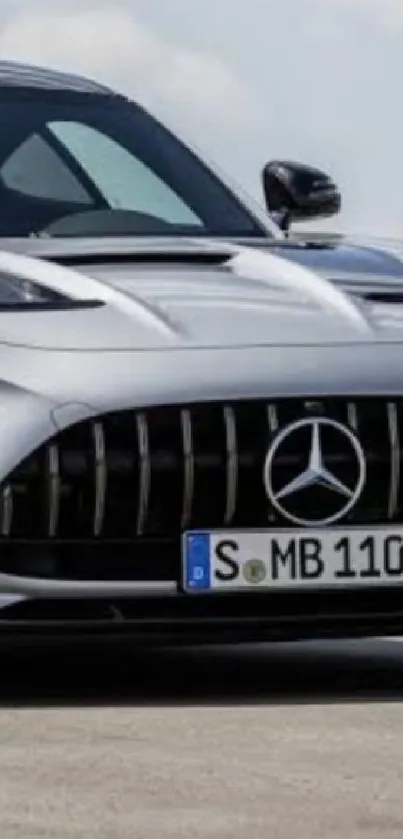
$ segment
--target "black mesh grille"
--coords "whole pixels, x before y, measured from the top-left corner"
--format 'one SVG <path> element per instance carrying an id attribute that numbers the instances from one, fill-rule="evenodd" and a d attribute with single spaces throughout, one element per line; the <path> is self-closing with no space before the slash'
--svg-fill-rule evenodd
<path id="1" fill-rule="evenodd" d="M 124 544 L 133 558 L 164 544 L 177 545 L 177 569 L 179 565 L 179 537 L 183 529 L 225 527 L 256 528 L 290 524 L 269 503 L 263 478 L 265 460 L 269 446 L 279 432 L 290 423 L 306 417 L 321 416 L 336 420 L 354 430 L 364 451 L 367 468 L 366 484 L 360 499 L 346 518 L 351 523 L 378 523 L 403 520 L 403 483 L 400 479 L 403 401 L 390 399 L 361 399 L 355 401 L 337 398 L 323 401 L 287 399 L 273 403 L 259 400 L 160 407 L 139 411 L 131 410 L 100 416 L 64 431 L 34 453 L 12 473 L 2 491 L 0 527 L 3 541 L 27 539 L 56 544 L 73 541 L 98 545 Z M 272 480 L 283 486 L 307 465 L 309 445 L 304 427 L 278 453 Z M 340 439 L 327 432 L 324 450 L 326 465 L 346 483 L 353 481 L 357 464 L 352 447 L 340 445 Z M 313 509 L 325 517 L 331 514 L 328 494 L 317 487 L 298 496 L 298 515 L 310 517 Z"/>

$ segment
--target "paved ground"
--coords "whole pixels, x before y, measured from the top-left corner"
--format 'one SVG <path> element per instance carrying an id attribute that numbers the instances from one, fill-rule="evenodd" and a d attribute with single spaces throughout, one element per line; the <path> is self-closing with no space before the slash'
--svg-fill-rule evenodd
<path id="1" fill-rule="evenodd" d="M 353 839 L 370 836 L 396 839 L 403 835 L 403 704 L 403 646 L 391 641 L 277 648 L 237 652 L 153 653 L 149 658 L 111 650 L 77 652 L 66 649 L 49 654 L 23 655 L 0 660 L 3 675 L 0 691 L 0 839 L 158 839 L 199 839 Z"/>

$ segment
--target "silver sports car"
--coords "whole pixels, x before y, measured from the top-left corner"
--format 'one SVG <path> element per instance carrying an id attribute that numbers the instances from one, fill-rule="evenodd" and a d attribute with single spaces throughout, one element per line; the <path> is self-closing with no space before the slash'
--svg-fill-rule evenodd
<path id="1" fill-rule="evenodd" d="M 337 213 L 342 203 L 332 179 L 313 168 L 274 160 L 261 173 L 268 211 L 262 210 L 135 103 L 91 81 L 35 68 L 0 62 L 0 189 L 0 635 L 115 632 L 129 633 L 143 642 L 215 642 L 397 632 L 403 628 L 403 476 L 401 462 L 403 423 L 403 250 L 398 243 L 356 243 L 340 238 L 298 238 L 290 228 L 293 222 Z"/>

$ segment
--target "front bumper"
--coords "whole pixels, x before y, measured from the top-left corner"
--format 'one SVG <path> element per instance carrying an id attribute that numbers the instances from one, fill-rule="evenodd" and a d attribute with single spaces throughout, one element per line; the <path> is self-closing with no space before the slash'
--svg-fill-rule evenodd
<path id="1" fill-rule="evenodd" d="M 177 584 L 181 576 L 179 539 L 184 527 L 222 527 L 224 517 L 230 527 L 268 527 L 268 501 L 262 477 L 263 466 L 275 429 L 310 412 L 309 402 L 288 399 L 268 404 L 266 400 L 166 407 L 142 411 L 130 410 L 75 423 L 53 438 L 45 422 L 40 435 L 46 442 L 36 450 L 26 435 L 3 447 L 9 457 L 12 446 L 30 455 L 7 475 L 8 486 L 2 486 L 1 506 L 0 594 L 21 595 L 23 601 L 0 609 L 0 636 L 7 639 L 11 634 L 49 639 L 62 635 L 129 635 L 143 643 L 218 643 L 401 633 L 403 628 L 403 588 L 296 592 L 236 595 L 184 595 Z M 399 482 L 400 442 L 403 437 L 403 400 L 368 399 L 351 402 L 342 397 L 322 401 L 323 414 L 358 427 L 368 466 L 367 487 L 353 514 L 355 523 L 403 522 L 403 482 Z M 334 453 L 340 470 L 350 470 L 350 455 L 338 450 Z M 16 396 L 15 413 L 21 407 Z"/>
<path id="2" fill-rule="evenodd" d="M 28 641 L 40 640 L 50 643 L 63 638 L 128 637 L 143 645 L 179 645 L 253 643 L 274 641 L 396 635 L 403 634 L 403 586 L 387 589 L 366 591 L 340 590 L 336 592 L 321 591 L 299 594 L 250 595 L 190 596 L 177 593 L 154 595 L 132 598 L 28 599 L 0 609 L 0 642 L 19 637 Z"/>

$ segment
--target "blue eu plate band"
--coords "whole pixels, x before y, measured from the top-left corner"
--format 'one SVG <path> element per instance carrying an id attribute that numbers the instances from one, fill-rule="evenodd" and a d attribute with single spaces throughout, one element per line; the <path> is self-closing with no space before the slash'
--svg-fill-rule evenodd
<path id="1" fill-rule="evenodd" d="M 205 590 L 209 589 L 211 584 L 210 563 L 210 535 L 206 533 L 189 533 L 184 535 L 185 582 L 186 588 L 190 589 Z"/>

